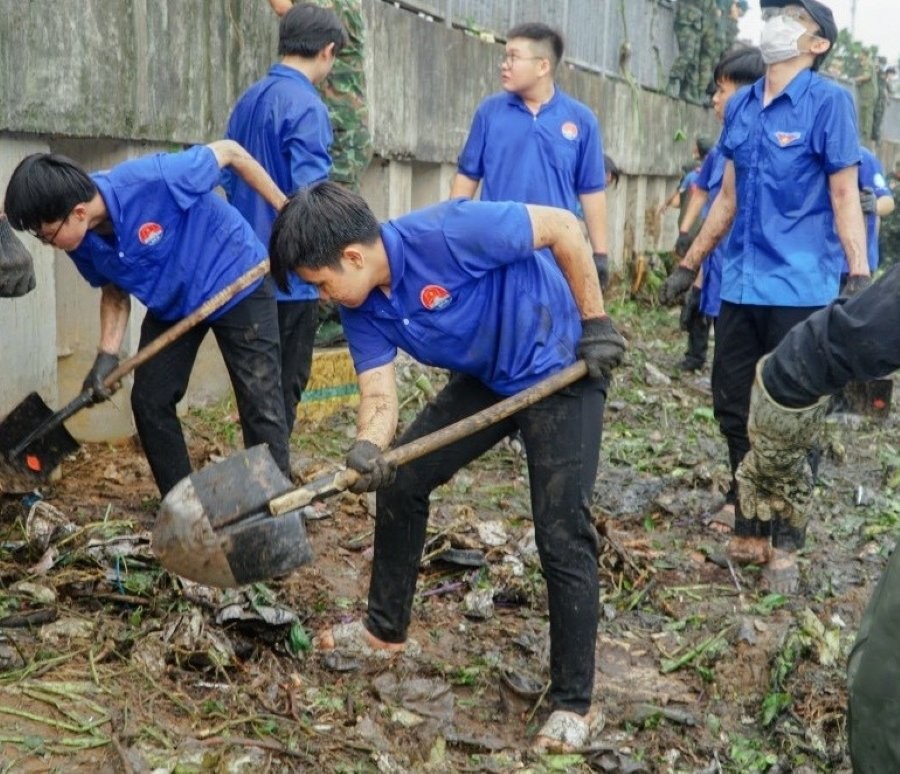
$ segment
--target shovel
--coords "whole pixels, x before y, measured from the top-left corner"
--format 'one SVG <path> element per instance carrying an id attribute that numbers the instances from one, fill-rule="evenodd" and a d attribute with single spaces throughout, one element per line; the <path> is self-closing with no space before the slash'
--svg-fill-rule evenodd
<path id="1" fill-rule="evenodd" d="M 9 492 L 30 491 L 52 471 L 66 455 L 76 451 L 79 445 L 62 425 L 64 421 L 93 402 L 93 392 L 87 389 L 54 414 L 37 393 L 30 393 L 0 424 L 0 491 Z M 268 272 L 269 264 L 267 258 L 251 269 L 203 303 L 200 307 L 167 330 L 118 366 L 104 380 L 104 385 L 110 390 L 125 376 L 219 309 L 236 295 Z"/>
<path id="2" fill-rule="evenodd" d="M 360 476 L 355 470 L 342 468 L 294 489 L 263 445 L 236 453 L 181 480 L 162 500 L 153 532 L 152 549 L 165 568 L 198 583 L 224 588 L 239 586 L 286 574 L 313 559 L 300 508 L 348 489 Z M 520 392 L 466 418 L 384 453 L 384 459 L 399 466 L 489 427 L 583 377 L 588 371 L 582 360 Z"/>

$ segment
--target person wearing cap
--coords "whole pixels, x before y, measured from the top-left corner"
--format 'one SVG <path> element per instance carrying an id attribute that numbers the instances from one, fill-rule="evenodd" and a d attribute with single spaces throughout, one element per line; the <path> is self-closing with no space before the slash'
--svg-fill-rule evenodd
<path id="1" fill-rule="evenodd" d="M 481 201 L 514 201 L 567 209 L 583 219 L 602 289 L 606 290 L 609 281 L 606 186 L 602 132 L 596 116 L 590 108 L 567 94 L 555 83 L 555 72 L 563 56 L 564 40 L 557 31 L 542 23 L 523 23 L 508 31 L 505 52 L 499 63 L 502 91 L 483 100 L 476 110 L 467 138 L 458 160 L 458 171 L 451 185 L 450 198 L 474 196 L 481 183 Z"/>
<path id="2" fill-rule="evenodd" d="M 660 299 L 671 304 L 692 286 L 701 262 L 731 229 L 723 258 L 720 314 L 717 323 L 712 378 L 714 412 L 727 442 L 732 474 L 749 448 L 747 422 L 751 388 L 757 359 L 773 349 L 791 328 L 836 297 L 845 256 L 850 269 L 846 292 L 853 295 L 870 284 L 865 231 L 858 190 L 859 147 L 854 104 L 848 91 L 816 73 L 838 34 L 831 10 L 818 0 L 762 0 L 763 26 L 759 48 L 766 66 L 765 77 L 734 95 L 726 108 L 720 147 L 726 159 L 722 187 L 696 240 L 662 286 Z M 795 552 L 805 544 L 805 525 L 777 519 L 765 521 L 737 510 L 728 554 L 738 563 L 763 565 L 762 581 L 771 591 L 795 592 L 799 581 Z"/>

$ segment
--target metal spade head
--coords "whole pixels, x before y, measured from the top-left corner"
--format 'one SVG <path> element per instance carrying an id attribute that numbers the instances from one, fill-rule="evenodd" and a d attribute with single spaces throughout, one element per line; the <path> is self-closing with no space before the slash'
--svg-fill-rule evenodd
<path id="1" fill-rule="evenodd" d="M 278 516 L 271 516 L 268 506 L 270 500 L 292 489 L 293 485 L 280 470 L 266 447 L 261 445 L 235 454 L 220 462 L 210 465 L 180 481 L 162 500 L 153 532 L 152 549 L 166 569 L 197 582 L 222 588 L 239 586 L 285 574 L 311 561 L 312 555 L 300 509 Z"/>

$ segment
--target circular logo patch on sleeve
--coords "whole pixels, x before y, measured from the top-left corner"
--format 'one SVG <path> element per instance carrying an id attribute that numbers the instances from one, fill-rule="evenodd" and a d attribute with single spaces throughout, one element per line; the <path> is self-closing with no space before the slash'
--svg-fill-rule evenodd
<path id="1" fill-rule="evenodd" d="M 578 127 L 574 122 L 566 121 L 561 125 L 561 133 L 564 138 L 571 141 L 577 139 L 579 132 Z"/>
<path id="2" fill-rule="evenodd" d="M 424 308 L 431 310 L 439 310 L 450 304 L 452 297 L 450 293 L 444 288 L 438 285 L 431 284 L 424 287 L 420 293 L 420 300 Z"/>
<path id="3" fill-rule="evenodd" d="M 138 238 L 141 244 L 148 246 L 156 245 L 161 239 L 164 233 L 161 225 L 154 222 L 147 222 L 140 226 L 138 233 Z"/>

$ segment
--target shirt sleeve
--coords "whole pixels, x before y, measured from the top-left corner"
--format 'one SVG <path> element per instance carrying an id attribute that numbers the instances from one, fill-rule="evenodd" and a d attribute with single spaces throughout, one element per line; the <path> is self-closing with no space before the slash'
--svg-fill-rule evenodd
<path id="1" fill-rule="evenodd" d="M 602 130 L 595 116 L 589 113 L 584 123 L 584 135 L 581 146 L 581 152 L 575 178 L 575 190 L 578 195 L 606 190 L 606 179 L 602 134 Z"/>
<path id="2" fill-rule="evenodd" d="M 204 145 L 197 145 L 183 152 L 159 155 L 159 164 L 163 180 L 179 208 L 186 210 L 200 197 L 211 192 L 221 181 L 221 171 L 215 155 L 211 149 Z"/>
<path id="3" fill-rule="evenodd" d="M 871 188 L 877 197 L 889 196 L 893 195 L 887 183 L 883 173 L 883 168 L 878 158 L 873 153 L 863 153 L 860 171 L 860 188 L 867 187 Z"/>
<path id="4" fill-rule="evenodd" d="M 94 265 L 89 256 L 89 251 L 82 246 L 78 250 L 68 253 L 79 273 L 92 287 L 97 288 L 102 287 L 108 284 L 112 284 L 111 280 L 97 270 Z"/>
<path id="5" fill-rule="evenodd" d="M 483 156 L 486 137 L 486 122 L 484 106 L 482 104 L 476 111 L 470 129 L 468 137 L 458 158 L 458 171 L 469 178 L 476 180 L 481 180 L 484 173 L 484 161 Z"/>
<path id="6" fill-rule="evenodd" d="M 704 160 L 700 170 L 695 180 L 695 184 L 698 189 L 708 192 L 711 187 L 711 179 L 717 155 L 713 149 L 707 155 Z"/>
<path id="7" fill-rule="evenodd" d="M 284 192 L 290 195 L 299 189 L 328 178 L 332 165 L 330 147 L 333 141 L 333 134 L 327 111 L 322 104 L 319 109 L 313 108 L 302 111 L 290 123 L 282 146 L 289 149 L 292 190 Z"/>
<path id="8" fill-rule="evenodd" d="M 816 131 L 821 133 L 821 146 L 825 164 L 825 171 L 829 175 L 846 168 L 859 164 L 861 158 L 855 108 L 849 92 L 840 87 L 835 86 L 828 92 L 828 98 L 824 100 L 817 120 L 814 125 Z"/>
<path id="9" fill-rule="evenodd" d="M 444 220 L 443 231 L 448 250 L 463 271 L 474 277 L 478 277 L 501 266 L 520 260 L 531 259 L 535 252 L 533 229 L 525 204 L 510 202 L 485 202 L 459 199 L 448 203 Z"/>
<path id="10" fill-rule="evenodd" d="M 339 307 L 342 325 L 357 375 L 393 361 L 396 356 L 397 349 L 377 328 L 368 318 L 366 314 L 359 310 Z"/>

